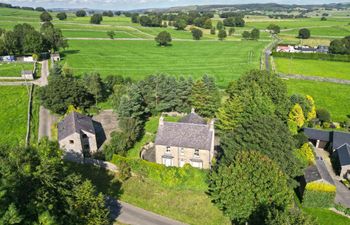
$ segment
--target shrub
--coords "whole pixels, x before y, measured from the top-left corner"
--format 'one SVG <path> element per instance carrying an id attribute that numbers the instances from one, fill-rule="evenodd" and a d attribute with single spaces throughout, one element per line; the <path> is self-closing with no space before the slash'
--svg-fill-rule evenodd
<path id="1" fill-rule="evenodd" d="M 312 207 L 329 208 L 333 206 L 333 204 L 335 196 L 335 192 L 321 192 L 317 191 L 305 190 L 303 198 L 303 206 L 306 207 Z"/>
<path id="2" fill-rule="evenodd" d="M 307 184 L 305 189 L 310 191 L 327 192 L 334 192 L 336 191 L 336 187 L 333 185 L 324 183 L 316 182 L 312 182 Z"/>
<path id="3" fill-rule="evenodd" d="M 155 38 L 155 41 L 161 46 L 165 46 L 169 45 L 172 40 L 171 35 L 170 33 L 166 31 L 164 31 L 160 32 Z"/>
<path id="4" fill-rule="evenodd" d="M 313 151 L 308 143 L 304 143 L 301 148 L 297 149 L 295 152 L 296 157 L 303 163 L 305 167 L 316 164 L 315 163 L 315 157 Z"/>
<path id="5" fill-rule="evenodd" d="M 329 112 L 327 111 L 329 110 L 324 109 L 320 108 L 322 109 L 317 109 L 316 112 L 317 117 L 322 123 L 326 122 L 330 122 L 331 121 L 331 117 Z"/>
<path id="6" fill-rule="evenodd" d="M 206 179 L 207 175 L 207 171 L 194 168 L 187 164 L 183 168 L 171 167 L 166 167 L 162 165 L 140 159 L 128 158 L 117 155 L 114 155 L 112 161 L 115 164 L 119 167 L 123 162 L 127 163 L 130 167 L 132 172 L 139 176 L 143 176 L 156 182 L 163 186 L 168 187 L 183 188 L 199 190 L 205 191 L 207 188 Z"/>
<path id="7" fill-rule="evenodd" d="M 129 165 L 125 162 L 121 162 L 119 165 L 118 169 L 119 171 L 119 177 L 122 181 L 126 181 L 127 179 L 131 177 L 131 169 Z"/>

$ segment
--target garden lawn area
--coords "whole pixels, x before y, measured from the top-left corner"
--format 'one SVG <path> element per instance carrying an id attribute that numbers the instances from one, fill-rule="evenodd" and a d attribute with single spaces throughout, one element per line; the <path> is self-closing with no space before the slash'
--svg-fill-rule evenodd
<path id="1" fill-rule="evenodd" d="M 75 75 L 81 75 L 87 72 L 99 72 L 102 76 L 113 75 L 117 75 L 130 76 L 132 79 L 139 80 L 150 74 L 162 73 L 177 76 L 190 76 L 197 79 L 206 74 L 214 76 L 219 86 L 226 87 L 229 81 L 236 79 L 246 72 L 254 68 L 259 68 L 261 51 L 267 43 L 266 42 L 250 41 L 224 42 L 226 41 L 174 41 L 170 47 L 158 47 L 154 41 L 95 41 L 69 40 L 69 50 L 63 52 L 64 56 L 64 63 L 66 63 L 72 68 Z"/>
<path id="2" fill-rule="evenodd" d="M 19 144 L 25 144 L 26 127 L 27 117 L 28 93 L 27 88 L 22 86 L 0 86 L 0 97 L 1 101 L 0 114 L 0 144 L 14 145 Z"/>
<path id="3" fill-rule="evenodd" d="M 329 210 L 330 209 L 316 208 L 303 208 L 303 211 L 312 216 L 318 221 L 319 225 L 346 225 L 350 224 L 350 219 L 341 215 L 337 214 L 336 213 Z"/>
<path id="4" fill-rule="evenodd" d="M 341 122 L 346 120 L 348 115 L 350 115 L 350 105 L 346 103 L 350 102 L 350 85 L 330 83 L 326 82 L 321 82 L 301 80 L 290 79 L 286 81 L 288 88 L 289 95 L 297 93 L 305 95 L 310 95 L 315 99 L 316 108 L 323 108 L 327 109 L 330 113 L 333 121 Z"/>
<path id="5" fill-rule="evenodd" d="M 80 174 L 84 178 L 91 180 L 93 184 L 97 187 L 97 190 L 105 194 L 153 212 L 188 224 L 199 225 L 229 225 L 229 219 L 223 215 L 221 211 L 212 204 L 210 198 L 205 194 L 205 190 L 200 189 L 196 190 L 185 188 L 180 186 L 176 187 L 166 187 L 150 178 L 140 179 L 140 177 L 133 177 L 122 183 L 118 179 L 117 175 L 94 166 L 70 163 L 65 163 L 69 167 L 71 171 Z M 203 183 L 198 186 L 207 186 Z M 204 171 L 195 171 L 199 173 Z"/>
<path id="6" fill-rule="evenodd" d="M 308 76 L 315 76 L 341 79 L 350 80 L 350 62 L 327 61 L 323 60 L 296 59 L 292 59 L 279 57 L 274 57 L 274 61 L 276 68 L 277 73 L 292 74 L 298 74 Z"/>
<path id="7" fill-rule="evenodd" d="M 24 70 L 33 70 L 34 68 L 34 67 L 33 63 L 14 63 L 0 62 L 0 77 L 20 77 L 21 75 L 21 71 Z"/>

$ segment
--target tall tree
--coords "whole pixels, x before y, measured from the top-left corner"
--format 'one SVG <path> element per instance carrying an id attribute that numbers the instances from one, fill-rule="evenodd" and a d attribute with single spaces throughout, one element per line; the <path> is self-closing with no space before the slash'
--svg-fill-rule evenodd
<path id="1" fill-rule="evenodd" d="M 171 42 L 172 40 L 171 35 L 170 33 L 166 31 L 164 31 L 160 32 L 155 38 L 155 40 L 159 45 L 160 46 L 168 46 Z"/>
<path id="2" fill-rule="evenodd" d="M 44 12 L 40 15 L 40 20 L 43 22 L 48 22 L 52 20 L 52 16 L 47 12 L 46 11 Z"/>
<path id="3" fill-rule="evenodd" d="M 94 96 L 96 107 L 98 102 L 103 100 L 105 95 L 104 95 L 105 93 L 103 87 L 103 82 L 100 76 L 100 74 L 96 73 L 93 73 L 89 74 L 85 74 L 83 78 L 84 83 L 87 88 L 87 90 Z"/>
<path id="4" fill-rule="evenodd" d="M 292 194 L 287 184 L 287 178 L 276 163 L 264 155 L 256 151 L 239 151 L 230 164 L 226 165 L 221 165 L 215 170 L 211 172 L 209 179 L 209 194 L 216 205 L 220 209 L 232 220 L 233 224 L 245 224 L 247 221 L 251 224 L 264 224 L 265 219 L 268 217 L 268 213 L 275 208 L 283 209 L 292 203 Z"/>
<path id="5" fill-rule="evenodd" d="M 218 35 L 219 40 L 222 40 L 220 41 L 224 40 L 227 36 L 227 32 L 224 30 L 219 30 Z"/>

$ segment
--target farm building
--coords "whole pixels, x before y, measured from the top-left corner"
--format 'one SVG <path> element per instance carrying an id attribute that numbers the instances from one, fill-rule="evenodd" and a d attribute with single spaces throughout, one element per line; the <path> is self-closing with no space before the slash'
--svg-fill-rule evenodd
<path id="1" fill-rule="evenodd" d="M 1 58 L 0 56 L 0 61 L 7 62 L 12 62 L 16 61 L 16 60 L 15 56 L 2 56 Z"/>
<path id="2" fill-rule="evenodd" d="M 339 165 L 338 165 L 340 170 L 339 173 L 340 173 L 340 177 L 344 177 L 345 178 L 350 179 L 350 146 L 349 144 L 345 144 L 343 145 L 337 149 L 336 149 L 335 153 L 334 153 L 337 159 L 338 159 Z"/>
<path id="3" fill-rule="evenodd" d="M 314 182 L 321 183 L 325 183 L 329 184 L 334 185 L 334 182 L 328 171 L 324 162 L 321 158 L 316 158 L 316 162 L 315 165 L 309 166 L 305 171 L 304 175 L 306 184 L 309 183 Z"/>
<path id="4" fill-rule="evenodd" d="M 51 55 L 51 59 L 53 62 L 60 61 L 61 57 L 60 59 L 60 54 L 58 53 L 52 53 Z"/>
<path id="5" fill-rule="evenodd" d="M 22 70 L 21 75 L 21 76 L 23 79 L 32 80 L 34 79 L 33 71 L 31 70 Z"/>
<path id="6" fill-rule="evenodd" d="M 296 52 L 294 46 L 288 45 L 280 45 L 282 46 L 277 46 L 276 51 L 277 52 L 287 52 L 292 53 Z"/>
<path id="7" fill-rule="evenodd" d="M 89 117 L 76 112 L 72 112 L 63 119 L 58 125 L 58 139 L 60 147 L 66 151 L 66 156 L 71 157 L 76 157 L 80 158 L 89 156 L 97 152 L 97 147 L 96 134 L 92 119 Z"/>
<path id="8" fill-rule="evenodd" d="M 191 113 L 184 117 L 178 122 L 165 122 L 162 115 L 159 121 L 159 126 L 155 142 L 155 148 L 156 162 L 163 165 L 181 167 L 188 163 L 194 167 L 206 169 L 210 168 L 212 159 L 214 155 L 214 138 L 215 134 L 214 129 L 214 121 L 211 121 L 208 125 L 203 118 L 198 115 L 192 109 Z"/>

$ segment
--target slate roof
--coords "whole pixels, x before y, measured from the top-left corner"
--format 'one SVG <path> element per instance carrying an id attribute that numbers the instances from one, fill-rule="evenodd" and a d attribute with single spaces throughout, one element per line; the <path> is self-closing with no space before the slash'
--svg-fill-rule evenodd
<path id="1" fill-rule="evenodd" d="M 328 171 L 324 162 L 322 159 L 316 159 L 316 164 L 308 167 L 305 171 L 304 175 L 306 183 L 309 183 L 315 181 L 323 180 L 328 183 L 334 185 L 334 182 Z"/>
<path id="2" fill-rule="evenodd" d="M 92 119 L 89 117 L 76 112 L 73 112 L 68 115 L 60 122 L 58 124 L 58 139 L 59 141 L 74 133 L 80 133 L 82 130 L 90 133 L 95 134 L 95 130 L 93 124 Z"/>
<path id="3" fill-rule="evenodd" d="M 327 142 L 331 141 L 331 132 L 329 131 L 325 131 L 316 129 L 308 128 L 304 128 L 304 133 L 309 139 L 316 140 L 327 141 Z"/>
<path id="4" fill-rule="evenodd" d="M 350 145 L 346 144 L 343 145 L 336 150 L 336 151 L 338 155 L 339 161 L 341 165 L 341 166 L 350 165 Z"/>
<path id="5" fill-rule="evenodd" d="M 335 131 L 333 133 L 333 141 L 332 139 L 333 145 L 333 149 L 336 149 L 340 147 L 345 144 L 345 143 L 350 144 L 350 133 Z"/>
<path id="6" fill-rule="evenodd" d="M 204 119 L 200 116 L 197 114 L 193 112 L 191 113 L 190 113 L 181 119 L 179 122 L 184 123 L 201 124 L 207 124 L 205 120 L 206 119 Z"/>
<path id="7" fill-rule="evenodd" d="M 177 122 L 178 123 L 172 122 L 164 122 L 164 124 L 159 126 L 158 131 L 155 142 L 156 145 L 170 146 L 179 147 L 199 149 L 206 150 L 210 150 L 212 142 L 212 131 L 209 130 L 209 125 L 205 124 L 200 124 Z"/>

